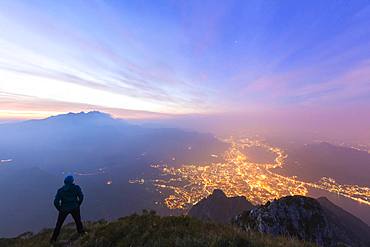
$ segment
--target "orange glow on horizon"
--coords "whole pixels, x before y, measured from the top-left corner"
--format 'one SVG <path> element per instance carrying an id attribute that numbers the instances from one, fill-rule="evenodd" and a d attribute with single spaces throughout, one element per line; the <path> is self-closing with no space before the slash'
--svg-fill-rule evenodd
<path id="1" fill-rule="evenodd" d="M 75 112 L 75 113 L 83 111 L 85 112 L 94 111 L 97 109 L 81 109 L 83 110 L 71 111 L 50 111 L 44 110 L 46 111 L 36 110 L 0 110 L 0 121 L 20 121 L 38 119 L 44 119 L 49 117 L 67 113 L 70 112 Z M 119 113 L 120 109 L 110 111 L 105 109 L 104 108 L 103 112 L 110 114 L 113 118 L 138 120 L 143 119 L 159 119 L 169 117 L 169 115 L 161 114 L 159 113 L 127 111 L 127 113 Z"/>

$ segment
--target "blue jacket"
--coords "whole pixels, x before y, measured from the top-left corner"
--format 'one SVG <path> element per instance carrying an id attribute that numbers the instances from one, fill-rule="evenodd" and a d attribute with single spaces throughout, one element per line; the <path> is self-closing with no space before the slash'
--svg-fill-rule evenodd
<path id="1" fill-rule="evenodd" d="M 68 212 L 73 210 L 79 208 L 83 201 L 84 197 L 80 187 L 79 186 L 72 183 L 68 183 L 58 190 L 54 200 L 54 205 L 57 209 L 59 211 L 64 212 Z"/>

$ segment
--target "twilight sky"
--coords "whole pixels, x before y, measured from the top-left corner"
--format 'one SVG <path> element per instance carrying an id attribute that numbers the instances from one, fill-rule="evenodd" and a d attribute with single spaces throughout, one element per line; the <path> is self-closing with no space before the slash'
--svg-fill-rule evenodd
<path id="1" fill-rule="evenodd" d="M 64 112 L 95 109 L 109 112 L 117 116 L 131 118 L 148 118 L 171 114 L 247 114 L 274 114 L 285 113 L 284 117 L 309 112 L 326 115 L 334 114 L 340 122 L 355 112 L 367 121 L 370 117 L 370 21 L 370 1 L 364 1 L 195 1 L 102 1 L 29 1 L 5 0 L 0 2 L 0 119 L 36 118 Z"/>

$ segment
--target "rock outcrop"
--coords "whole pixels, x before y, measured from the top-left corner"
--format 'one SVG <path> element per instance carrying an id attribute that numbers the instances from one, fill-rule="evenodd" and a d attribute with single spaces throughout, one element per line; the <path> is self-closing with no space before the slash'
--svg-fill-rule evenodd
<path id="1" fill-rule="evenodd" d="M 303 240 L 315 243 L 320 246 L 370 246 L 369 242 L 370 235 L 362 236 L 354 231 L 352 231 L 345 227 L 348 217 L 354 222 L 358 222 L 352 218 L 358 219 L 346 212 L 347 217 L 341 221 L 332 211 L 329 207 L 322 206 L 318 200 L 303 196 L 287 196 L 261 206 L 255 207 L 249 211 L 247 211 L 236 217 L 233 223 L 245 230 L 253 230 L 273 235 L 291 236 Z M 362 234 L 365 232 L 370 233 L 369 228 L 361 226 Z"/>
<path id="2" fill-rule="evenodd" d="M 212 221 L 220 223 L 230 223 L 233 218 L 244 211 L 249 210 L 254 206 L 243 196 L 231 197 L 227 197 L 222 190 L 215 189 L 212 194 L 205 198 L 200 201 L 192 207 L 188 213 L 189 216 L 203 220 L 208 221 Z"/>

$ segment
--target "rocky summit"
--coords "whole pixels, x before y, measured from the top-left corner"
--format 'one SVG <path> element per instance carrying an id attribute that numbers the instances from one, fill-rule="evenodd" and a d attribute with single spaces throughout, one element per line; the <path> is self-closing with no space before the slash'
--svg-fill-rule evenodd
<path id="1" fill-rule="evenodd" d="M 365 225 L 365 231 L 361 224 L 362 234 L 356 232 L 356 230 L 350 230 L 345 227 L 345 221 L 351 220 L 351 222 L 355 222 L 357 218 L 346 212 L 346 217 L 341 220 L 337 218 L 338 213 L 332 212 L 332 209 L 320 204 L 319 200 L 303 196 L 287 196 L 260 206 L 255 207 L 249 211 L 246 211 L 235 218 L 234 224 L 244 230 L 252 230 L 273 235 L 279 235 L 288 236 L 315 243 L 320 246 L 370 246 L 370 234 L 369 226 Z M 369 234 L 363 235 L 364 231 Z"/>
<path id="2" fill-rule="evenodd" d="M 253 204 L 246 200 L 245 196 L 227 197 L 223 191 L 219 189 L 215 189 L 212 194 L 205 198 L 204 198 L 192 207 L 188 213 L 189 216 L 203 220 L 216 222 L 221 223 L 230 223 L 233 218 L 244 211 L 249 210 L 253 208 Z"/>

